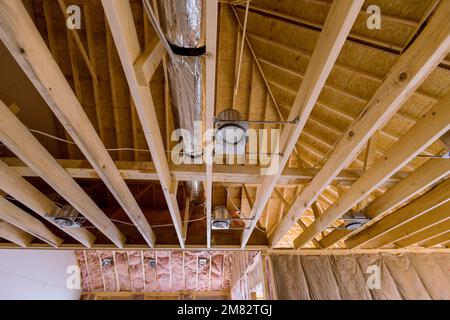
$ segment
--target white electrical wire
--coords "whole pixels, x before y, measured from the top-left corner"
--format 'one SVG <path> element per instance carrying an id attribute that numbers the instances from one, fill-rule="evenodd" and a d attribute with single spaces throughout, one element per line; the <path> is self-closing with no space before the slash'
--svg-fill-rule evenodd
<path id="1" fill-rule="evenodd" d="M 29 129 L 29 131 L 54 139 L 58 141 L 63 142 L 74 145 L 76 144 L 72 141 L 66 140 L 38 130 Z M 236 205 L 229 193 L 228 187 L 222 182 L 221 182 L 225 188 L 227 193 L 227 198 L 229 198 L 235 210 L 239 212 L 246 220 L 250 218 L 246 217 Z M 150 152 L 149 150 L 129 148 L 115 148 L 111 149 L 105 149 L 110 152 L 119 151 L 129 151 L 146 152 Z M 125 222 L 118 220 L 116 221 L 112 219 L 110 220 L 127 225 L 134 226 L 134 224 Z M 152 228 L 165 227 L 169 226 L 173 226 L 173 224 L 169 224 L 163 225 L 152 226 Z M 202 218 L 190 221 L 185 222 L 194 222 L 202 220 L 206 218 L 206 216 Z M 266 233 L 262 230 L 255 224 L 255 228 L 261 232 Z M 56 203 L 58 206 L 62 207 L 62 204 Z M 165 152 L 171 152 L 170 150 Z"/>
<path id="2" fill-rule="evenodd" d="M 246 219 L 250 219 L 245 215 L 242 212 L 242 211 L 238 209 L 231 196 L 229 192 L 228 188 L 222 180 L 221 182 L 224 187 L 225 187 L 227 195 L 227 199 L 230 199 L 231 202 L 236 211 L 237 211 Z M 255 228 L 261 232 L 265 233 L 267 232 L 262 230 L 256 225 L 255 224 Z"/>
<path id="3" fill-rule="evenodd" d="M 111 219 L 111 221 L 130 226 L 137 227 L 132 223 L 130 223 L 115 219 Z M 172 222 L 171 224 L 155 225 L 151 225 L 151 228 L 170 227 L 175 225 Z M 196 219 L 184 221 L 183 223 L 187 223 L 198 222 L 206 219 L 206 216 L 202 216 L 204 217 Z"/>

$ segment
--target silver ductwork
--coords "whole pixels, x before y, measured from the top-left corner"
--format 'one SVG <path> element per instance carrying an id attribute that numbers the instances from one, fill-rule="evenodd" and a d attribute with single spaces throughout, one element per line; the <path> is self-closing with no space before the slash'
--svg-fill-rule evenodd
<path id="1" fill-rule="evenodd" d="M 168 57 L 168 74 L 170 90 L 170 94 L 173 116 L 176 128 L 184 129 L 189 136 L 182 134 L 184 145 L 184 156 L 193 160 L 201 158 L 203 153 L 202 138 L 202 133 L 204 129 L 204 77 L 204 63 L 202 51 L 205 47 L 205 33 L 204 0 L 159 0 L 160 22 L 163 32 L 175 55 Z M 202 182 L 198 181 L 185 182 L 186 191 L 191 203 L 198 205 L 203 203 L 205 199 L 205 190 Z"/>

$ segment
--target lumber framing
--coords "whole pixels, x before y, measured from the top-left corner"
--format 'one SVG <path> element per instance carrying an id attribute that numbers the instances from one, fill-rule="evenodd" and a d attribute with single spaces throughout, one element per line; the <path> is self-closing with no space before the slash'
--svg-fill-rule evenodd
<path id="1" fill-rule="evenodd" d="M 254 220 L 250 223 L 250 228 L 244 231 L 241 242 L 242 247 L 245 247 L 270 197 L 278 179 L 282 171 L 287 163 L 311 112 L 329 75 L 345 41 L 362 6 L 363 1 L 341 2 L 333 2 L 327 17 L 326 22 L 306 71 L 305 78 L 299 90 L 287 120 L 292 121 L 298 118 L 298 123 L 292 128 L 286 126 L 282 133 L 280 144 L 280 150 L 283 155 L 279 162 L 279 169 L 277 173 L 271 176 L 266 176 L 262 185 L 258 191 L 256 205 L 252 210 L 251 216 Z"/>
<path id="2" fill-rule="evenodd" d="M 218 0 L 211 0 L 206 2 L 206 43 L 207 57 L 205 65 L 206 69 L 206 77 L 205 81 L 206 85 L 205 102 L 205 113 L 206 147 L 205 151 L 206 155 L 206 170 L 205 181 L 206 201 L 207 231 L 207 247 L 211 248 L 211 225 L 212 205 L 213 165 L 213 151 L 210 147 L 213 143 L 213 139 L 212 132 L 214 128 L 215 104 L 216 72 L 217 50 L 218 7 Z"/>
<path id="3" fill-rule="evenodd" d="M 356 249 L 352 250 L 346 249 L 303 249 L 299 250 L 281 249 L 271 249 L 267 246 L 249 245 L 243 250 L 240 245 L 235 245 L 221 246 L 213 245 L 209 251 L 261 251 L 265 253 L 272 254 L 303 255 L 336 255 L 386 253 L 398 254 L 405 253 L 450 253 L 450 248 L 430 248 L 414 247 L 394 249 L 380 248 L 382 249 Z M 121 252 L 130 250 L 153 251 L 181 251 L 186 250 L 195 251 L 205 251 L 204 245 L 188 245 L 183 249 L 178 246 L 164 245 L 158 245 L 154 248 L 150 248 L 145 245 L 125 245 L 124 248 L 117 248 L 111 245 L 96 244 L 93 248 L 86 248 L 79 244 L 62 244 L 59 248 L 55 248 L 47 244 L 39 244 L 31 243 L 26 249 L 12 243 L 0 243 L 0 249 L 20 249 L 43 250 L 83 250 L 87 251 L 92 250 L 113 250 L 116 252 Z"/>
<path id="4" fill-rule="evenodd" d="M 346 247 L 350 249 L 357 248 L 364 248 L 377 238 L 382 236 L 395 228 L 398 228 L 402 225 L 439 206 L 444 204 L 450 200 L 450 181 L 448 179 L 414 201 L 398 210 L 381 220 L 345 241 Z"/>
<path id="5" fill-rule="evenodd" d="M 124 243 L 124 237 L 118 229 L 98 207 L 84 191 L 67 173 L 56 161 L 51 155 L 15 116 L 7 107 L 0 99 L 0 140 L 34 171 L 34 172 L 44 180 L 95 226 L 120 248 Z M 5 180 L 4 184 L 8 183 Z"/>
<path id="6" fill-rule="evenodd" d="M 310 241 L 317 234 L 323 231 L 332 223 L 341 217 L 354 206 L 359 204 L 364 199 L 390 176 L 398 171 L 424 150 L 442 135 L 450 129 L 450 97 L 450 93 L 443 98 L 396 143 L 363 174 L 353 185 L 306 230 L 294 241 L 294 247 L 298 248 Z"/>
<path id="7" fill-rule="evenodd" d="M 52 57 L 37 29 L 21 2 L 0 2 L 1 13 L 0 20 L 2 25 L 0 29 L 0 37 L 8 49 L 47 103 L 71 136 L 87 159 L 99 174 L 106 185 L 150 246 L 155 244 L 155 236 L 137 203 L 120 174 L 111 158 L 65 78 L 60 69 Z M 115 232 L 114 240 L 117 245 L 122 245 L 123 239 Z M 114 230 L 112 223 L 108 223 L 111 230 Z"/>
<path id="8" fill-rule="evenodd" d="M 140 86 L 137 80 L 134 66 L 134 62 L 142 55 L 142 50 L 139 43 L 130 5 L 129 1 L 113 0 L 102 0 L 102 4 L 112 33 L 127 80 L 129 88 L 143 128 L 144 133 L 164 194 L 181 247 L 184 247 L 182 231 L 182 222 L 179 207 L 175 197 L 170 192 L 172 180 L 160 130 L 152 97 L 149 85 Z"/>
<path id="9" fill-rule="evenodd" d="M 66 233 L 87 247 L 91 247 L 95 241 L 95 236 L 85 228 L 63 228 L 49 219 L 47 215 L 50 214 L 57 209 L 57 205 L 38 190 L 22 177 L 13 170 L 7 166 L 4 162 L 0 161 L 0 189 L 35 212 L 55 226 L 59 228 Z"/>
<path id="10" fill-rule="evenodd" d="M 5 221 L 1 220 L 0 221 L 0 237 L 18 245 L 22 247 L 28 247 L 33 240 L 33 236 L 32 236 L 11 224 Z"/>
<path id="11" fill-rule="evenodd" d="M 397 244 L 399 240 L 401 244 L 400 246 L 409 246 L 421 241 L 426 240 L 430 237 L 441 234 L 443 232 L 450 230 L 449 225 L 450 201 L 427 212 L 391 231 L 382 236 L 379 237 L 370 243 L 370 247 L 374 248 L 385 247 L 395 243 Z"/>
<path id="12" fill-rule="evenodd" d="M 155 72 L 162 60 L 166 52 L 164 47 L 162 43 L 159 38 L 155 37 L 149 44 L 148 46 L 142 54 L 134 64 L 134 68 L 137 80 L 140 86 L 145 86 L 149 83 Z"/>
<path id="13" fill-rule="evenodd" d="M 448 244 L 450 243 L 450 231 L 447 231 L 442 234 L 437 236 L 432 237 L 427 240 L 420 243 L 420 246 L 427 248 L 443 245 Z M 401 247 L 402 245 L 401 243 L 397 243 L 395 244 Z M 407 240 L 408 238 L 404 239 Z"/>
<path id="14" fill-rule="evenodd" d="M 63 242 L 63 240 L 50 231 L 42 222 L 28 214 L 28 213 L 19 208 L 3 197 L 0 197 L 0 219 L 1 219 L 33 236 L 42 240 L 50 245 L 54 247 L 59 247 Z"/>
<path id="15" fill-rule="evenodd" d="M 384 217 L 388 212 L 405 203 L 416 195 L 422 192 L 450 174 L 450 161 L 443 159 L 431 159 L 396 185 L 392 187 L 385 193 L 374 200 L 366 209 L 367 216 L 372 219 L 369 224 L 360 229 L 354 231 L 342 230 L 337 229 L 333 231 L 320 241 L 326 249 L 339 241 L 342 241 L 364 229 L 367 226 Z"/>
<path id="16" fill-rule="evenodd" d="M 359 119 L 353 123 L 336 146 L 326 163 L 296 201 L 278 229 L 270 240 L 271 246 L 275 246 L 283 237 L 295 222 L 316 199 L 330 183 L 338 173 L 352 161 L 374 133 L 382 127 L 398 110 L 448 53 L 450 46 L 450 22 L 448 18 L 450 11 L 450 3 L 442 3 L 436 13 L 415 41 L 399 58 L 384 81 L 366 107 L 365 111 Z"/>
<path id="17" fill-rule="evenodd" d="M 242 181 L 247 186 L 251 187 L 262 184 L 264 177 L 260 177 L 260 167 L 256 166 L 226 165 L 214 165 L 213 183 L 223 182 L 234 185 L 242 185 Z M 116 161 L 115 164 L 123 178 L 127 181 L 143 182 L 146 181 L 156 181 L 159 179 L 154 166 L 153 162 Z M 276 185 L 292 187 L 310 182 L 317 173 L 319 169 L 303 168 L 285 168 Z M 96 171 L 91 167 L 88 161 L 84 160 L 80 160 L 58 159 L 57 161 L 73 179 L 84 179 L 95 180 L 100 178 Z M 169 168 L 172 176 L 179 181 L 205 181 L 205 167 L 201 165 L 170 165 Z M 36 173 L 18 158 L 4 158 L 0 157 L 0 160 L 4 162 L 19 174 L 24 177 L 34 177 L 38 176 Z M 363 172 L 357 169 L 351 170 L 344 170 L 333 180 L 344 186 L 351 184 L 359 178 Z M 386 181 L 386 185 L 391 186 L 401 181 L 408 176 L 404 171 L 392 176 Z"/>

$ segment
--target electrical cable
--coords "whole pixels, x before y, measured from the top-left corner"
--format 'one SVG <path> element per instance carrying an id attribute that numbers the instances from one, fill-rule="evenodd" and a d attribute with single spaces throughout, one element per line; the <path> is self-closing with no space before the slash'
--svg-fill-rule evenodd
<path id="1" fill-rule="evenodd" d="M 255 218 L 250 218 L 243 214 L 243 212 L 239 209 L 238 209 L 231 196 L 229 192 L 229 190 L 227 186 L 225 185 L 223 181 L 221 181 L 221 184 L 225 187 L 227 195 L 227 199 L 230 199 L 231 202 L 236 211 L 238 211 L 246 220 L 250 220 L 253 221 L 254 219 Z M 266 232 L 262 230 L 255 224 L 255 228 L 259 231 L 265 233 L 267 233 Z"/>

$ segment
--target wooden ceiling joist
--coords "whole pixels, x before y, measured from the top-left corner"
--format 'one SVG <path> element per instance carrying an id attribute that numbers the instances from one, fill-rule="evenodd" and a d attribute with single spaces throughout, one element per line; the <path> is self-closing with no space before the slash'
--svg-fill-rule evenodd
<path id="1" fill-rule="evenodd" d="M 420 242 L 420 246 L 427 248 L 435 247 L 436 246 L 445 245 L 449 243 L 450 243 L 450 231 L 447 231 L 442 234 L 437 236 L 432 237 L 425 241 Z M 399 246 L 403 245 L 401 243 L 397 243 L 398 247 Z M 409 238 L 405 239 L 406 240 Z"/>
<path id="2" fill-rule="evenodd" d="M 206 49 L 208 54 L 205 65 L 206 70 L 205 71 L 206 76 L 205 81 L 205 129 L 207 133 L 206 142 L 207 149 L 206 152 L 206 170 L 205 181 L 206 203 L 206 213 L 207 219 L 206 223 L 207 235 L 207 247 L 211 248 L 211 220 L 213 196 L 212 190 L 213 178 L 213 150 L 207 146 L 212 146 L 213 140 L 212 134 L 208 134 L 208 132 L 212 133 L 214 126 L 215 104 L 216 100 L 215 96 L 216 80 L 217 45 L 218 11 L 218 0 L 211 0 L 206 2 Z"/>
<path id="3" fill-rule="evenodd" d="M 184 247 L 182 231 L 182 222 L 179 207 L 175 197 L 170 192 L 173 181 L 171 176 L 157 117 L 149 84 L 141 86 L 137 80 L 134 64 L 143 53 L 139 43 L 137 34 L 129 1 L 113 0 L 102 0 L 102 4 L 107 18 L 122 65 L 139 117 L 144 133 L 164 194 L 181 247 Z"/>
<path id="4" fill-rule="evenodd" d="M 32 236 L 11 224 L 5 221 L 1 220 L 0 221 L 0 237 L 18 245 L 22 247 L 28 247 L 33 240 L 33 236 Z"/>
<path id="5" fill-rule="evenodd" d="M 433 224 L 428 227 L 418 231 L 412 235 L 405 237 L 398 241 L 394 243 L 395 248 L 400 248 L 407 247 L 421 243 L 431 241 L 438 241 L 438 244 L 444 242 L 440 236 L 444 236 L 449 232 L 450 228 L 450 221 L 448 217 L 448 206 L 447 209 L 447 217 L 441 221 Z M 450 240 L 447 235 L 447 241 Z M 424 244 L 425 248 L 428 244 Z M 418 245 L 421 246 L 421 244 Z"/>
<path id="6" fill-rule="evenodd" d="M 348 165 L 357 155 L 373 134 L 378 130 L 399 110 L 402 105 L 429 75 L 447 54 L 450 48 L 450 22 L 448 18 L 450 11 L 450 2 L 442 2 L 436 13 L 422 32 L 405 53 L 400 56 L 383 83 L 376 92 L 357 121 L 353 123 L 339 142 L 325 164 L 296 201 L 280 226 L 270 240 L 272 247 L 280 241 L 295 222 L 316 199 L 330 183 L 338 173 Z"/>
<path id="7" fill-rule="evenodd" d="M 66 233 L 87 247 L 91 247 L 95 241 L 95 236 L 85 228 L 64 228 L 53 222 L 48 216 L 57 209 L 57 205 L 38 190 L 22 177 L 13 170 L 7 166 L 4 162 L 0 161 L 0 189 L 35 212 L 55 226 L 59 228 Z"/>
<path id="8" fill-rule="evenodd" d="M 450 180 L 447 179 L 436 187 L 418 198 L 411 203 L 405 206 L 370 226 L 363 231 L 357 234 L 345 241 L 346 247 L 350 249 L 365 247 L 373 241 L 394 229 L 399 227 L 408 222 L 417 218 L 421 215 L 439 206 L 444 204 L 450 200 Z"/>
<path id="9" fill-rule="evenodd" d="M 398 243 L 400 240 L 400 246 L 410 246 L 434 236 L 450 230 L 449 226 L 450 212 L 450 202 L 447 202 L 425 213 L 410 221 L 403 224 L 399 227 L 370 242 L 370 248 L 379 248 L 388 246 L 394 243 Z"/>
<path id="10" fill-rule="evenodd" d="M 15 116 L 0 99 L 0 140 L 39 176 L 65 199 L 114 243 L 119 247 L 122 247 L 124 243 L 124 237 L 117 228 L 84 191 L 57 162 L 51 155 Z"/>
<path id="11" fill-rule="evenodd" d="M 261 184 L 264 178 L 260 174 L 260 167 L 256 166 L 228 165 L 214 165 L 213 183 L 218 183 L 223 182 L 230 184 L 242 185 L 243 182 L 248 186 L 255 186 Z M 159 179 L 154 166 L 153 162 L 144 162 L 116 161 L 115 164 L 124 180 L 132 182 L 155 181 Z M 317 173 L 319 169 L 305 168 L 285 168 L 277 183 L 278 186 L 287 186 L 294 187 L 300 184 L 308 183 Z M 86 160 L 79 160 L 59 159 L 58 162 L 73 179 L 101 179 L 97 173 Z M 205 167 L 201 165 L 170 165 L 170 171 L 176 181 L 205 181 Z M 39 176 L 18 158 L 0 158 L 1 160 L 23 177 L 34 177 Z M 344 170 L 333 180 L 344 186 L 351 184 L 361 176 L 362 170 Z M 385 185 L 393 185 L 403 180 L 407 175 L 404 173 L 398 173 L 387 180 Z"/>
<path id="12" fill-rule="evenodd" d="M 291 155 L 310 114 L 329 75 L 363 3 L 363 1 L 355 1 L 349 2 L 335 1 L 331 7 L 326 20 L 324 28 L 320 36 L 314 52 L 307 69 L 304 80 L 300 88 L 291 111 L 287 120 L 292 121 L 298 118 L 300 120 L 292 127 L 287 126 L 282 132 L 280 144 L 280 150 L 283 155 L 279 163 L 279 169 L 277 173 L 270 176 L 266 176 L 262 185 L 258 192 L 256 204 L 252 211 L 251 216 L 255 219 L 250 223 L 250 228 L 244 231 L 241 242 L 242 248 L 246 245 L 270 197 L 278 179 L 281 174 Z"/>
<path id="13" fill-rule="evenodd" d="M 4 198 L 5 197 L 0 197 L 0 219 L 5 221 L 24 231 L 33 236 L 42 240 L 50 245 L 54 247 L 59 247 L 63 242 L 63 240 L 50 231 L 43 223 L 26 212 L 19 208 L 9 201 Z"/>
<path id="14" fill-rule="evenodd" d="M 396 207 L 405 203 L 418 194 L 422 192 L 450 174 L 450 162 L 446 159 L 431 159 L 390 189 L 385 193 L 377 198 L 369 204 L 365 211 L 367 215 L 371 220 L 369 224 L 379 220 Z M 321 240 L 322 245 L 327 249 L 337 242 L 344 240 L 352 235 L 358 233 L 367 226 L 363 226 L 363 228 L 352 231 L 341 229 L 337 229 L 333 231 Z"/>
<path id="15" fill-rule="evenodd" d="M 449 93 L 441 100 L 419 121 L 396 143 L 363 174 L 355 183 L 304 232 L 293 242 L 296 249 L 305 244 L 325 229 L 336 220 L 340 218 L 353 207 L 362 201 L 388 178 L 399 170 L 413 159 L 430 145 L 437 139 L 450 129 L 450 93 Z"/>
<path id="16" fill-rule="evenodd" d="M 80 149 L 97 172 L 120 205 L 124 210 L 150 246 L 155 245 L 155 235 L 125 182 L 122 178 L 114 163 L 87 116 L 60 69 L 53 59 L 46 45 L 29 15 L 21 2 L 8 2 L 0 2 L 1 13 L 0 18 L 1 25 L 0 36 L 3 42 L 65 128 Z M 108 226 L 115 243 L 119 245 L 123 245 L 123 238 L 113 224 L 108 220 L 97 224 L 102 232 L 107 232 L 101 226 Z M 69 201 L 72 191 L 67 190 L 65 199 Z M 84 210 L 83 215 L 89 210 Z M 83 197 L 87 197 L 83 191 Z"/>

